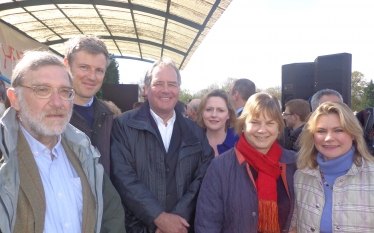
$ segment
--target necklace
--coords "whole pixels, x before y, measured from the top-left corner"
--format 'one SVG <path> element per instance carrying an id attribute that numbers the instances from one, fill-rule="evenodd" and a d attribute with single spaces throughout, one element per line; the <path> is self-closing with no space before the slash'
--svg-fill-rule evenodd
<path id="1" fill-rule="evenodd" d="M 330 186 L 327 182 L 324 177 L 324 175 L 320 170 L 321 177 L 323 182 L 326 186 L 327 187 L 331 189 L 332 190 L 333 190 L 333 186 Z"/>

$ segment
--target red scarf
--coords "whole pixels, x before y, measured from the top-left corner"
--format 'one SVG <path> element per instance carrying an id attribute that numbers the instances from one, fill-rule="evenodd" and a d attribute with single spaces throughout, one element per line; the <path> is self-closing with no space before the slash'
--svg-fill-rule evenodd
<path id="1" fill-rule="evenodd" d="M 259 202 L 259 214 L 258 231 L 265 233 L 279 233 L 280 231 L 278 219 L 277 192 L 277 180 L 281 173 L 278 163 L 282 153 L 282 150 L 276 140 L 272 145 L 266 155 L 263 154 L 252 147 L 246 140 L 244 134 L 242 134 L 236 146 L 237 150 L 242 154 L 247 163 L 258 172 L 258 177 L 255 183 L 257 189 Z"/>

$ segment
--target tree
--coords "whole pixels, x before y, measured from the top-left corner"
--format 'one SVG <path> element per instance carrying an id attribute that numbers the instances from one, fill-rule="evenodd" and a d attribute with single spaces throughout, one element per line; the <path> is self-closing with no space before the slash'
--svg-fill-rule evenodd
<path id="1" fill-rule="evenodd" d="M 363 89 L 363 93 L 361 102 L 361 106 L 360 110 L 364 109 L 368 107 L 374 107 L 374 85 L 373 80 L 370 80 L 370 81 L 367 86 Z"/>
<path id="2" fill-rule="evenodd" d="M 361 108 L 362 95 L 364 94 L 364 90 L 367 85 L 367 83 L 364 79 L 364 74 L 361 74 L 363 73 L 357 71 L 353 71 L 352 73 L 351 80 L 351 109 L 354 111 L 359 111 L 363 108 Z"/>
<path id="3" fill-rule="evenodd" d="M 230 88 L 235 81 L 238 79 L 235 78 L 229 77 L 223 82 L 223 86 L 222 84 L 221 89 L 227 92 L 231 89 Z"/>
<path id="4" fill-rule="evenodd" d="M 193 96 L 188 89 L 181 89 L 179 95 L 179 100 L 184 103 L 187 104 L 190 102 L 188 101 L 194 98 Z"/>
<path id="5" fill-rule="evenodd" d="M 110 58 L 110 63 L 106 70 L 105 75 L 103 81 L 103 85 L 104 83 L 109 84 L 119 84 L 119 78 L 120 80 L 119 72 L 119 68 L 118 70 L 119 65 L 117 61 L 113 58 Z M 96 95 L 97 98 L 102 99 L 102 88 L 100 88 Z"/>
<path id="6" fill-rule="evenodd" d="M 194 95 L 194 98 L 201 99 L 202 99 L 204 95 L 210 91 L 215 89 L 219 89 L 219 86 L 216 84 L 212 84 L 206 88 L 199 91 Z"/>
<path id="7" fill-rule="evenodd" d="M 283 101 L 281 100 L 282 96 L 281 88 L 280 86 L 276 86 L 274 87 L 270 87 L 264 90 L 263 92 L 273 95 L 280 101 Z"/>

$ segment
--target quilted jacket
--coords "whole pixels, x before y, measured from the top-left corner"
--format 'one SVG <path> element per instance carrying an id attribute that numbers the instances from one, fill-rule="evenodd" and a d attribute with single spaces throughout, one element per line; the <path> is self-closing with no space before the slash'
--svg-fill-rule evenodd
<path id="1" fill-rule="evenodd" d="M 257 192 L 249 166 L 237 149 L 233 148 L 214 158 L 211 163 L 204 178 L 200 191 L 196 208 L 195 229 L 195 233 L 257 233 L 258 223 L 258 199 Z M 288 232 L 292 217 L 294 200 L 293 185 L 293 176 L 296 170 L 295 160 L 296 160 L 295 152 L 283 149 L 279 165 L 282 170 L 281 178 L 283 182 L 288 190 L 288 196 L 290 199 L 290 209 L 286 222 L 280 232 Z"/>
<path id="2" fill-rule="evenodd" d="M 344 176 L 337 178 L 333 186 L 333 201 L 332 205 L 333 217 L 332 215 L 333 232 L 374 232 L 374 164 L 364 160 L 360 168 L 354 164 Z M 293 219 L 291 224 L 292 228 L 297 227 L 297 232 L 320 232 L 320 221 L 325 202 L 323 185 L 318 166 L 317 169 L 307 169 L 299 170 L 295 173 L 294 180 L 294 185 L 296 198 L 296 202 Z"/>

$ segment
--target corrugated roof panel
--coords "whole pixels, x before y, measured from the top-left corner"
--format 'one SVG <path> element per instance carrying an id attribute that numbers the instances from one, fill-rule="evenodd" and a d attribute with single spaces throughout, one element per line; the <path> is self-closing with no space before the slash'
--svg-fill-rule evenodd
<path id="1" fill-rule="evenodd" d="M 131 3 L 134 5 L 138 5 L 147 7 L 158 10 L 165 12 L 166 12 L 167 4 L 167 0 L 150 0 L 146 1 L 142 0 L 131 0 Z"/>
<path id="2" fill-rule="evenodd" d="M 143 54 L 143 58 L 148 59 L 152 59 L 156 60 L 160 58 L 161 54 L 161 48 L 159 47 L 147 44 L 141 43 L 141 47 Z"/>
<path id="3" fill-rule="evenodd" d="M 24 0 L 0 0 L 0 19 L 12 25 L 18 30 L 23 32 L 30 37 L 41 42 L 47 42 L 58 52 L 63 53 L 64 48 L 63 41 L 77 34 L 91 34 L 103 37 L 111 53 L 120 56 L 141 57 L 138 43 L 141 43 L 142 59 L 158 59 L 161 55 L 162 46 L 164 46 L 163 55 L 172 57 L 178 65 L 183 61 L 181 69 L 185 67 L 194 52 L 214 24 L 232 0 L 130 0 L 116 0 L 92 1 L 100 4 L 68 4 L 70 2 L 81 3 L 90 3 L 91 1 L 83 0 L 48 0 Z M 169 13 L 166 13 L 168 1 L 170 4 Z M 136 30 L 133 23 L 132 12 L 135 20 Z M 67 4 L 53 4 L 63 2 Z M 166 17 L 168 22 L 165 27 Z M 24 6 L 25 12 L 20 6 Z M 198 30 L 204 30 L 200 34 Z M 26 12 L 29 11 L 32 15 Z"/>
<path id="4" fill-rule="evenodd" d="M 166 32 L 165 45 L 172 47 L 179 50 L 183 52 L 187 52 L 188 49 L 196 36 L 198 32 L 199 31 L 195 29 L 182 24 L 169 19 Z"/>
<path id="5" fill-rule="evenodd" d="M 178 68 L 179 67 L 184 57 L 181 55 L 166 49 L 164 49 L 164 52 L 163 57 L 167 57 L 171 58 L 176 64 Z"/>
<path id="6" fill-rule="evenodd" d="M 116 7 L 101 6 L 97 6 L 99 12 L 113 36 L 119 36 L 126 37 L 135 38 L 135 32 L 131 15 L 130 10 Z"/>
<path id="7" fill-rule="evenodd" d="M 63 56 L 65 55 L 65 44 L 63 43 L 59 43 L 61 44 L 57 44 L 49 46 L 49 47 L 58 52 Z"/>
<path id="8" fill-rule="evenodd" d="M 213 4 L 210 3 L 206 1 L 192 1 L 178 0 L 174 0 L 171 2 L 170 9 L 170 14 L 177 15 L 178 15 L 183 18 L 190 20 L 197 23 L 202 24 L 206 18 L 206 16 L 210 11 L 212 7 Z"/>
<path id="9" fill-rule="evenodd" d="M 31 6 L 25 7 L 25 9 L 31 12 L 40 12 L 48 10 L 52 10 L 53 8 L 53 10 L 57 9 L 55 5 L 51 4 L 49 5 L 43 5 Z"/>
<path id="10" fill-rule="evenodd" d="M 139 49 L 138 44 L 137 42 L 127 41 L 116 40 L 117 45 L 120 47 L 122 55 L 128 54 L 126 55 L 133 54 L 132 56 L 135 56 L 140 57 Z"/>
<path id="11" fill-rule="evenodd" d="M 144 40 L 150 41 L 161 44 L 162 43 L 164 27 L 164 18 L 146 13 L 137 11 L 134 11 L 134 17 L 136 22 L 136 26 L 138 33 L 139 39 Z"/>

